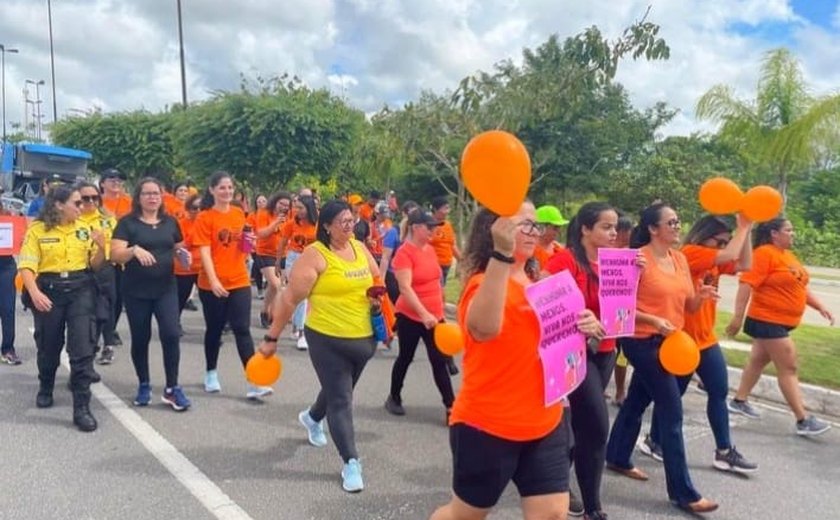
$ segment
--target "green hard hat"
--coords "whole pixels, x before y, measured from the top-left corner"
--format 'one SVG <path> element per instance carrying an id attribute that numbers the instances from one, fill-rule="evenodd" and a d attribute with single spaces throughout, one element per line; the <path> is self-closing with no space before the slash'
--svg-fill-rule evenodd
<path id="1" fill-rule="evenodd" d="M 568 220 L 565 219 L 560 211 L 556 206 L 549 205 L 545 205 L 536 209 L 536 222 L 540 224 L 547 224 L 557 226 L 563 226 L 568 224 Z"/>

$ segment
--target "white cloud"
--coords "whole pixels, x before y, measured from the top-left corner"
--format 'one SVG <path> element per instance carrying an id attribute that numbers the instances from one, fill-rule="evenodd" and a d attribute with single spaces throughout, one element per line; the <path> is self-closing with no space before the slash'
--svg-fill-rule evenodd
<path id="1" fill-rule="evenodd" d="M 455 87 L 461 78 L 509 57 L 519 61 L 523 46 L 536 47 L 554 33 L 567 37 L 596 24 L 606 36 L 616 37 L 653 5 L 649 20 L 658 24 L 671 49 L 671 59 L 665 62 L 623 61 L 618 76 L 639 109 L 664 100 L 680 111 L 665 133 L 684 133 L 711 128 L 693 117 L 693 107 L 698 97 L 716 82 L 730 84 L 743 97 L 752 97 L 762 54 L 782 42 L 769 40 L 761 31 L 739 33 L 734 27 L 762 27 L 767 23 L 789 28 L 786 38 L 802 61 L 806 78 L 820 94 L 840 86 L 840 35 L 814 25 L 796 15 L 788 0 L 649 0 L 566 2 L 551 0 L 301 0 L 278 2 L 258 0 L 182 2 L 190 101 L 205 99 L 212 90 L 238 88 L 240 72 L 269 77 L 287 72 L 314 86 L 325 86 L 347 97 L 348 101 L 368 113 L 386 104 L 397 106 L 416 97 L 422 89 L 442 90 Z M 97 105 L 105 110 L 160 109 L 180 100 L 180 78 L 175 5 L 158 0 L 64 0 L 53 3 L 59 117 L 69 108 L 88 109 Z M 31 0 L 5 0 L 0 23 L 0 43 L 21 48 L 21 55 L 7 56 L 7 104 L 9 121 L 21 121 L 23 106 L 20 93 L 25 78 L 49 80 L 49 54 L 45 5 Z M 833 21 L 840 28 L 840 5 Z M 51 106 L 49 91 L 44 106 Z"/>

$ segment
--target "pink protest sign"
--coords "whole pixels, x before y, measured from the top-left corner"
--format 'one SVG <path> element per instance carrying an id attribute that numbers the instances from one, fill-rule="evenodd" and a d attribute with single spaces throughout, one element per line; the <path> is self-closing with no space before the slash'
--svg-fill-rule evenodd
<path id="1" fill-rule="evenodd" d="M 584 298 L 573 278 L 568 271 L 563 271 L 526 287 L 526 297 L 537 315 L 541 329 L 541 337 L 538 349 L 543 368 L 545 395 L 545 406 L 549 406 L 562 400 L 576 388 L 586 376 L 585 338 L 578 330 L 576 325 L 579 313 L 585 309 Z"/>
<path id="2" fill-rule="evenodd" d="M 598 250 L 600 319 L 605 329 L 607 338 L 632 336 L 635 330 L 636 300 L 640 271 L 636 263 L 637 249 L 621 249 L 603 248 Z"/>

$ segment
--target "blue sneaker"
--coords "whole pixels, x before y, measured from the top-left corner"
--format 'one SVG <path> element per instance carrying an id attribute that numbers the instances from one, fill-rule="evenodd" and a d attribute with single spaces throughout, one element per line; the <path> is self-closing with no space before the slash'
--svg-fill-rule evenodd
<path id="1" fill-rule="evenodd" d="M 342 487 L 345 491 L 353 493 L 359 492 L 363 490 L 364 486 L 362 478 L 362 468 L 360 462 L 356 459 L 350 459 L 343 467 L 341 474 L 343 481 Z"/>
<path id="2" fill-rule="evenodd" d="M 205 391 L 209 393 L 217 393 L 221 391 L 221 387 L 219 382 L 217 370 L 208 370 L 205 375 L 205 382 L 204 380 Z"/>
<path id="3" fill-rule="evenodd" d="M 191 406 L 191 402 L 185 395 L 181 387 L 176 385 L 175 387 L 166 389 L 161 397 L 162 402 L 171 406 L 176 411 L 185 411 Z"/>
<path id="4" fill-rule="evenodd" d="M 133 402 L 134 406 L 148 406 L 151 401 L 151 387 L 150 383 L 146 382 L 147 383 L 140 383 L 138 389 L 137 394 Z"/>
<path id="5" fill-rule="evenodd" d="M 327 438 L 324 432 L 322 423 L 324 421 L 317 422 L 312 419 L 308 408 L 298 414 L 299 421 L 307 430 L 309 443 L 316 447 L 323 447 L 327 445 Z"/>

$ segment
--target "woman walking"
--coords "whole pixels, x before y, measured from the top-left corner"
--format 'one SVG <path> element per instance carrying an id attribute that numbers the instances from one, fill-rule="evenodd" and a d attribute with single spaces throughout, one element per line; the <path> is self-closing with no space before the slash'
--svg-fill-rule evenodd
<path id="1" fill-rule="evenodd" d="M 792 251 L 795 235 L 793 225 L 786 218 L 777 218 L 758 226 L 752 268 L 741 276 L 735 304 L 735 313 L 725 332 L 732 337 L 742 328 L 753 340 L 750 360 L 744 369 L 738 391 L 729 405 L 729 411 L 757 419 L 761 414 L 746 400 L 766 365 L 772 361 L 777 371 L 778 385 L 796 420 L 796 434 L 806 436 L 818 435 L 830 430 L 830 424 L 806 413 L 799 385 L 796 346 L 789 334 L 800 322 L 806 306 L 812 307 L 833 325 L 835 317 L 808 288 L 809 274 Z"/>
<path id="2" fill-rule="evenodd" d="M 441 285 L 442 271 L 435 249 L 429 244 L 434 230 L 443 223 L 425 211 L 419 210 L 408 215 L 409 236 L 397 252 L 392 263 L 400 288 L 400 295 L 395 308 L 397 315 L 396 327 L 399 340 L 399 353 L 392 368 L 390 393 L 385 402 L 385 408 L 394 415 L 405 415 L 401 393 L 408 368 L 413 360 L 419 341 L 423 340 L 431 367 L 435 383 L 440 393 L 448 419 L 454 399 L 452 384 L 447 368 L 447 358 L 437 348 L 434 341 L 434 327 L 444 320 L 443 293 Z"/>
<path id="3" fill-rule="evenodd" d="M 330 432 L 343 462 L 341 474 L 343 489 L 348 492 L 360 492 L 364 487 L 360 459 L 356 448 L 352 406 L 354 389 L 367 362 L 375 352 L 370 306 L 367 293 L 378 273 L 375 261 L 363 244 L 353 238 L 354 218 L 346 201 L 332 200 L 323 205 L 318 219 L 317 240 L 303 251 L 290 273 L 288 287 L 281 295 L 269 330 L 260 346 L 260 352 L 267 357 L 276 353 L 278 338 L 299 303 L 308 298 L 310 307 L 304 331 L 309 347 L 309 355 L 321 386 L 318 396 L 312 406 L 299 414 L 299 421 L 307 430 L 309 442 L 317 448 L 328 444 L 322 423 L 325 417 L 329 423 Z"/>
<path id="4" fill-rule="evenodd" d="M 183 411 L 191 406 L 178 382 L 180 355 L 177 287 L 173 270 L 175 251 L 182 247 L 183 238 L 177 221 L 166 213 L 163 207 L 163 185 L 156 179 L 148 177 L 138 182 L 134 191 L 131 212 L 119 221 L 114 232 L 111 246 L 113 260 L 125 266 L 122 281 L 125 309 L 131 333 L 131 356 L 139 383 L 137 393 L 133 402 L 137 406 L 147 406 L 151 401 L 151 383 L 148 360 L 152 315 L 157 322 L 163 353 L 165 376 L 165 387 L 161 400 L 177 411 Z"/>
<path id="5" fill-rule="evenodd" d="M 50 188 L 40 213 L 27 230 L 19 258 L 19 271 L 26 290 L 27 306 L 33 310 L 34 326 L 34 338 L 36 343 L 39 386 L 36 402 L 38 408 L 52 407 L 56 371 L 60 362 L 60 353 L 65 344 L 65 328 L 67 332 L 66 346 L 70 361 L 70 387 L 73 397 L 73 422 L 81 431 L 90 432 L 96 430 L 98 425 L 89 408 L 91 395 L 89 387 L 93 379 L 94 342 L 91 332 L 95 326 L 95 284 L 91 271 L 100 268 L 105 259 L 104 237 L 100 230 L 91 231 L 86 224 L 78 221 L 82 204 L 81 195 L 77 189 L 63 185 Z"/>
<path id="6" fill-rule="evenodd" d="M 177 220 L 183 241 L 182 250 L 175 253 L 177 257 L 173 267 L 176 280 L 178 299 L 178 313 L 180 317 L 187 304 L 196 284 L 201 266 L 201 258 L 199 248 L 194 245 L 193 238 L 196 220 L 201 208 L 201 196 L 197 194 L 189 196 L 185 202 L 185 216 Z M 183 249 L 188 252 L 190 256 L 184 255 Z"/>
<path id="7" fill-rule="evenodd" d="M 316 228 L 318 221 L 318 212 L 316 208 L 314 199 L 308 195 L 302 195 L 294 203 L 294 217 L 288 220 L 282 229 L 279 250 L 279 255 L 286 258 L 286 277 L 290 279 L 290 274 L 294 265 L 301 256 L 305 248 L 316 240 Z M 298 303 L 295 309 L 292 322 L 292 334 L 296 341 L 297 350 L 306 350 L 308 346 L 307 339 L 304 334 L 304 323 L 307 311 L 307 301 L 304 299 Z"/>
<path id="8" fill-rule="evenodd" d="M 265 329 L 269 326 L 274 300 L 282 285 L 281 279 L 276 268 L 279 256 L 279 249 L 283 226 L 288 218 L 291 205 L 291 195 L 284 192 L 278 192 L 271 196 L 266 205 L 266 209 L 255 218 L 254 231 L 256 235 L 256 254 L 254 261 L 258 267 L 265 284 L 265 289 L 262 309 L 260 313 L 261 326 Z"/>
<path id="9" fill-rule="evenodd" d="M 254 345 L 250 330 L 251 300 L 250 278 L 246 263 L 249 253 L 253 246 L 254 236 L 246 232 L 246 216 L 242 209 L 232 204 L 234 192 L 233 180 L 228 172 L 219 171 L 210 176 L 208 188 L 202 199 L 202 209 L 196 220 L 192 244 L 199 248 L 202 266 L 197 283 L 206 327 L 204 341 L 206 368 L 204 386 L 207 393 L 221 392 L 217 366 L 223 328 L 228 323 L 233 333 L 240 360 L 243 368 L 254 353 Z M 248 384 L 246 395 L 247 399 L 256 399 L 274 393 L 270 387 L 258 387 Z"/>
<path id="10" fill-rule="evenodd" d="M 633 465 L 631 457 L 641 426 L 642 414 L 652 401 L 657 409 L 667 485 L 668 497 L 676 506 L 693 513 L 703 513 L 717 510 L 717 504 L 701 495 L 694 487 L 689 475 L 682 432 L 683 412 L 678 378 L 664 369 L 659 360 L 658 351 L 666 336 L 683 328 L 686 313 L 698 310 L 703 300 L 716 297 L 714 286 L 703 285 L 695 292 L 688 265 L 684 255 L 673 248 L 680 240 L 680 221 L 675 211 L 666 204 L 658 203 L 643 210 L 639 224 L 634 230 L 630 247 L 640 247 L 647 263 L 641 275 L 637 295 L 637 311 L 635 335 L 631 338 L 625 338 L 622 348 L 634 371 L 626 398 L 613 424 L 607 447 L 607 469 L 637 480 L 647 480 L 648 476 Z"/>

